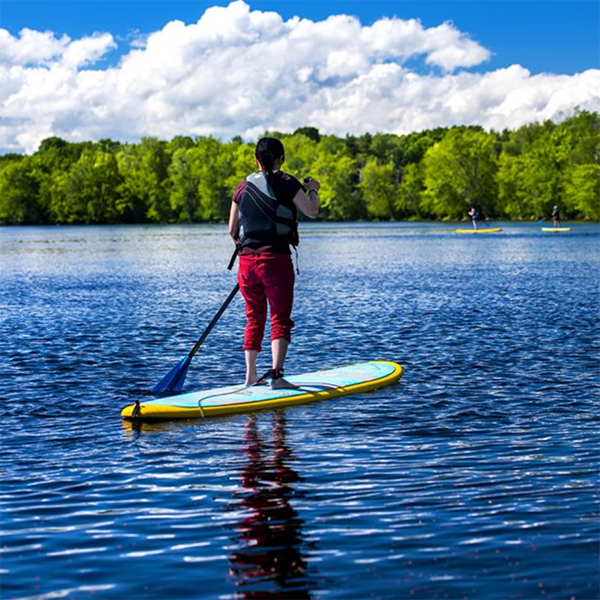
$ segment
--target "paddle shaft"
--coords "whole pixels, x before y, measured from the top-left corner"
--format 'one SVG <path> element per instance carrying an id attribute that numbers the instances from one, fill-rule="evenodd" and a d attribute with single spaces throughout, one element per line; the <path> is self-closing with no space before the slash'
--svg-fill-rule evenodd
<path id="1" fill-rule="evenodd" d="M 188 355 L 166 374 L 152 390 L 154 393 L 175 392 L 181 392 L 188 369 L 192 359 L 215 325 L 235 296 L 239 290 L 239 284 L 236 285 L 209 324 Z M 239 251 L 239 247 L 237 245 L 229 263 L 228 270 L 231 270 Z M 136 417 L 135 410 L 132 417 Z"/>
<path id="2" fill-rule="evenodd" d="M 238 292 L 239 290 L 239 284 L 236 285 L 217 312 L 188 355 L 187 362 L 191 361 L 191 360 L 207 337 L 224 312 Z"/>
<path id="3" fill-rule="evenodd" d="M 236 295 L 239 290 L 239 284 L 236 284 L 235 288 L 231 292 L 223 304 L 219 309 L 188 355 L 186 362 L 189 363 L 196 353 L 224 312 Z M 233 253 L 228 266 L 228 270 L 232 270 L 236 258 L 239 252 L 239 246 L 237 246 Z"/>

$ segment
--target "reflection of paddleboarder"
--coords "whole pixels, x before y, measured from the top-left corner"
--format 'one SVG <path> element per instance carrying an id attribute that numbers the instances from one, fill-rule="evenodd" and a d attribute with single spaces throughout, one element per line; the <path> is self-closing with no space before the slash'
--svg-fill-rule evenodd
<path id="1" fill-rule="evenodd" d="M 560 228 L 560 214 L 559 209 L 557 205 L 555 205 L 552 210 L 553 226 L 555 229 Z"/>
<path id="2" fill-rule="evenodd" d="M 471 207 L 470 211 L 468 213 L 471 219 L 474 229 L 477 230 L 478 228 L 478 223 L 477 223 L 479 216 L 477 209 L 475 207 Z"/>
<path id="3" fill-rule="evenodd" d="M 292 456 L 286 441 L 285 417 L 281 414 L 274 414 L 272 443 L 267 443 L 262 439 L 255 417 L 248 420 L 245 433 L 247 463 L 242 472 L 242 495 L 241 505 L 246 515 L 237 526 L 239 547 L 230 554 L 231 574 L 236 578 L 236 585 L 246 589 L 237 597 L 246 598 L 269 597 L 311 598 L 308 588 L 309 579 L 306 574 L 307 564 L 302 554 L 303 537 L 302 528 L 304 523 L 292 505 L 291 499 L 299 495 L 293 486 L 302 479 L 288 464 Z M 279 586 L 278 593 L 273 590 L 273 585 Z"/>

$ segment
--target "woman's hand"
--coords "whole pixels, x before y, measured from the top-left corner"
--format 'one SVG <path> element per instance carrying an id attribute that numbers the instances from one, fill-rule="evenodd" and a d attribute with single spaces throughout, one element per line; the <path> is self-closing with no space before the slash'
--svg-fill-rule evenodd
<path id="1" fill-rule="evenodd" d="M 311 190 L 318 192 L 320 188 L 320 183 L 316 180 L 312 178 L 307 178 L 305 179 L 304 180 L 304 186 L 308 194 Z"/>
<path id="2" fill-rule="evenodd" d="M 298 209 L 306 216 L 312 219 L 316 218 L 318 214 L 319 202 L 318 190 L 320 189 L 320 185 L 317 180 L 310 178 L 305 178 L 303 184 L 303 188 L 299 189 L 294 198 L 293 201 Z"/>

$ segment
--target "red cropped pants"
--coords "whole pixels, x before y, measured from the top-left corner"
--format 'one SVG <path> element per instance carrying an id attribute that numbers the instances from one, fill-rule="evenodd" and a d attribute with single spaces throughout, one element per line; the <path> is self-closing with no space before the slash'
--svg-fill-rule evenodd
<path id="1" fill-rule="evenodd" d="M 245 300 L 247 321 L 244 336 L 244 350 L 253 350 L 260 351 L 264 333 L 267 315 L 267 304 L 270 310 L 271 330 L 271 341 L 281 338 L 291 341 L 291 330 L 294 325 L 291 316 L 293 301 L 294 282 L 295 278 L 291 256 L 287 254 L 262 253 L 258 254 L 239 255 L 239 261 L 238 280 L 241 292 Z"/>

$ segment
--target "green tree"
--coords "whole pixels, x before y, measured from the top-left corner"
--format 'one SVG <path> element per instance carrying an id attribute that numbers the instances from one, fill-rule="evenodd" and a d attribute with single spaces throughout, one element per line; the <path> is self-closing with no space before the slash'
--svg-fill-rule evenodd
<path id="1" fill-rule="evenodd" d="M 177 222 L 192 222 L 201 220 L 200 200 L 198 187 L 200 179 L 198 150 L 194 148 L 181 147 L 174 152 L 168 171 L 171 183 L 170 188 L 170 203 Z"/>
<path id="2" fill-rule="evenodd" d="M 523 153 L 517 156 L 503 155 L 499 161 L 500 169 L 498 174 L 499 192 L 499 198 L 504 207 L 504 212 L 511 218 L 531 219 L 550 214 L 552 206 L 560 200 L 560 162 L 551 131 L 538 129 L 539 135 L 528 142 Z"/>
<path id="3" fill-rule="evenodd" d="M 499 157 L 497 178 L 499 202 L 503 209 L 504 214 L 511 219 L 523 219 L 534 216 L 535 211 L 529 211 L 527 204 L 527 194 L 524 182 L 524 159 L 520 156 L 514 156 L 504 151 Z"/>
<path id="4" fill-rule="evenodd" d="M 288 137 L 284 141 L 286 153 L 286 161 L 284 164 L 283 169 L 301 180 L 306 177 L 314 176 L 314 169 L 319 153 L 319 146 L 314 140 L 302 133 L 298 133 Z"/>
<path id="5" fill-rule="evenodd" d="M 313 142 L 317 143 L 321 140 L 321 135 L 318 129 L 314 127 L 308 126 L 298 128 L 294 131 L 293 135 L 303 135 L 307 137 L 313 141 Z"/>
<path id="6" fill-rule="evenodd" d="M 425 180 L 426 191 L 423 196 L 422 208 L 436 217 L 459 219 L 464 217 L 470 206 L 480 206 L 486 216 L 493 216 L 495 209 L 496 187 L 495 175 L 496 171 L 495 140 L 493 134 L 462 128 L 452 128 L 441 141 L 429 148 L 424 158 Z"/>
<path id="7" fill-rule="evenodd" d="M 247 176 L 253 165 L 248 147 L 238 142 L 225 144 L 211 137 L 198 137 L 192 147 L 187 149 L 181 148 L 174 153 L 169 170 L 171 182 L 171 204 L 179 222 L 216 221 L 223 221 L 228 219 L 231 196 L 238 182 Z"/>
<path id="8" fill-rule="evenodd" d="M 92 142 L 71 143 L 57 137 L 44 139 L 32 157 L 32 169 L 39 183 L 38 203 L 43 211 L 47 216 L 47 220 L 52 223 L 62 223 L 66 213 L 64 208 L 66 200 L 64 193 L 63 181 L 66 174 L 80 157 L 84 150 L 93 148 Z"/>
<path id="9" fill-rule="evenodd" d="M 200 219 L 207 221 L 226 221 L 229 215 L 230 201 L 230 195 L 227 183 L 231 175 L 231 161 L 225 145 L 218 140 L 211 137 L 201 137 L 195 140 L 194 154 L 198 176 L 198 192 L 200 203 Z"/>
<path id="10" fill-rule="evenodd" d="M 600 114 L 581 111 L 557 126 L 554 135 L 554 144 L 556 148 L 557 160 L 560 166 L 558 186 L 563 206 L 567 214 L 576 215 L 584 215 L 597 214 L 597 206 L 600 201 L 598 195 L 590 197 L 595 187 L 595 178 L 600 161 Z M 581 187 L 579 191 L 574 188 L 574 182 L 578 182 Z"/>
<path id="11" fill-rule="evenodd" d="M 419 132 L 415 132 L 400 138 L 402 158 L 401 166 L 405 166 L 409 164 L 420 163 L 423 159 L 428 149 L 443 139 L 444 136 L 448 129 L 438 128 L 433 130 L 427 130 Z"/>
<path id="12" fill-rule="evenodd" d="M 368 153 L 369 157 L 375 157 L 380 164 L 391 162 L 397 177 L 396 183 L 398 183 L 400 172 L 400 168 L 404 161 L 404 152 L 405 148 L 404 139 L 394 134 L 386 134 L 378 133 L 373 136 Z"/>
<path id="13" fill-rule="evenodd" d="M 351 156 L 355 159 L 362 155 L 367 157 L 370 153 L 371 144 L 373 135 L 366 133 L 360 136 L 347 135 L 344 141 L 347 149 Z"/>
<path id="14" fill-rule="evenodd" d="M 318 152 L 311 169 L 310 175 L 320 181 L 321 218 L 336 220 L 355 220 L 364 218 L 366 214 L 366 208 L 363 200 L 356 185 L 356 160 L 352 158 L 346 146 L 340 139 L 333 136 L 323 136 L 317 147 Z"/>
<path id="15" fill-rule="evenodd" d="M 44 214 L 38 203 L 39 181 L 35 176 L 32 167 L 30 157 L 25 156 L 17 160 L 3 160 L 0 164 L 0 224 L 34 224 L 44 222 Z"/>
<path id="16" fill-rule="evenodd" d="M 4 163 L 5 164 L 11 162 L 19 162 L 24 159 L 26 155 L 21 154 L 17 153 L 7 153 L 0 156 L 0 169 Z"/>
<path id="17" fill-rule="evenodd" d="M 146 220 L 157 222 L 168 222 L 172 218 L 168 186 L 169 182 L 168 169 L 171 158 L 166 151 L 166 144 L 155 138 L 143 138 L 139 145 L 126 145 L 117 155 L 119 170 L 123 178 L 120 193 L 119 211 L 135 222 Z"/>
<path id="18" fill-rule="evenodd" d="M 557 144 L 560 144 L 570 163 L 579 165 L 593 163 L 600 164 L 600 114 L 586 111 L 580 111 L 557 126 L 556 125 Z"/>
<path id="19" fill-rule="evenodd" d="M 175 136 L 172 140 L 167 143 L 165 148 L 167 153 L 172 156 L 177 150 L 182 149 L 188 149 L 194 147 L 194 142 L 192 138 L 188 136 Z"/>
<path id="20" fill-rule="evenodd" d="M 595 220 L 600 220 L 600 165 L 593 163 L 589 163 L 575 166 L 570 172 L 570 177 L 565 186 L 565 204 L 574 207 L 583 217 Z"/>
<path id="21" fill-rule="evenodd" d="M 230 161 L 230 174 L 226 181 L 227 194 L 229 198 L 232 196 L 238 184 L 256 169 L 254 158 L 254 145 L 245 143 L 240 137 L 231 141 L 228 145 L 226 151 L 228 153 Z"/>
<path id="22" fill-rule="evenodd" d="M 422 215 L 421 206 L 422 196 L 424 189 L 424 174 L 420 163 L 412 163 L 405 166 L 403 172 L 403 177 L 398 190 L 397 205 L 397 209 L 401 218 L 422 218 L 426 215 Z"/>
<path id="23" fill-rule="evenodd" d="M 362 173 L 361 181 L 359 185 L 370 216 L 380 219 L 393 220 L 396 216 L 396 208 L 399 201 L 399 190 L 395 178 L 393 162 L 388 162 L 381 164 L 377 158 L 369 158 L 363 168 Z"/>
<path id="24" fill-rule="evenodd" d="M 117 207 L 118 203 L 119 189 L 122 180 L 115 155 L 111 152 L 87 150 L 82 153 L 79 159 L 62 179 L 60 185 L 64 194 L 64 203 L 60 204 L 60 210 L 59 217 L 61 222 L 70 223 L 94 223 L 121 222 L 121 217 Z"/>

